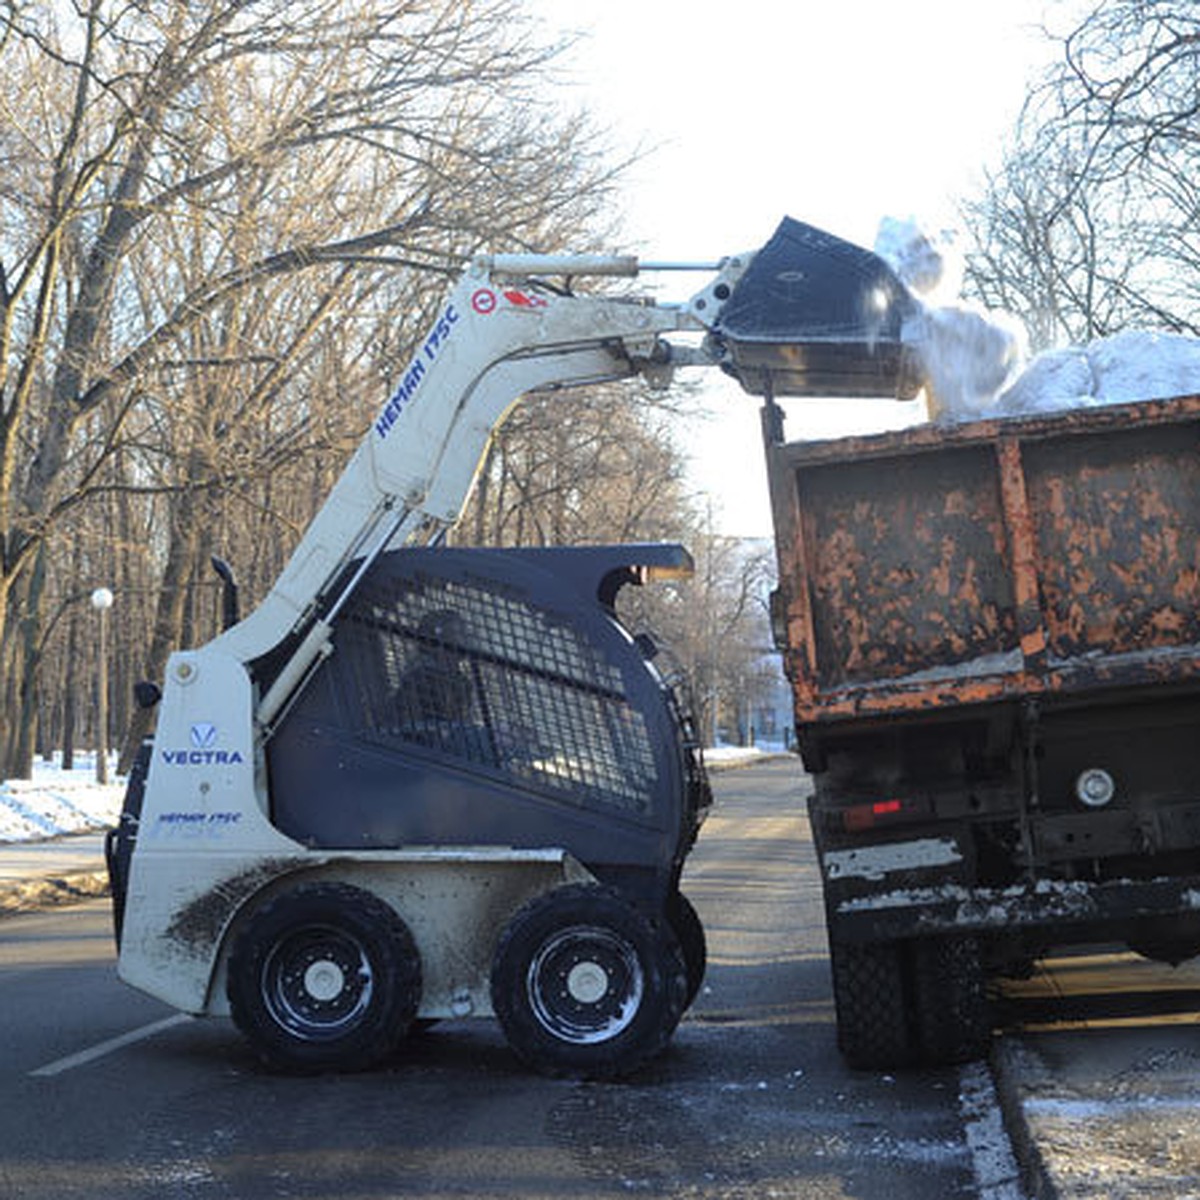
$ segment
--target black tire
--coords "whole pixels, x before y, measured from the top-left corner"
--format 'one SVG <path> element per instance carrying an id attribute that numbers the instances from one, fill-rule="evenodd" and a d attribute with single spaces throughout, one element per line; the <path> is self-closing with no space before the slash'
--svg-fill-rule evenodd
<path id="1" fill-rule="evenodd" d="M 707 961 L 706 935 L 700 918 L 691 902 L 682 892 L 676 891 L 667 900 L 666 917 L 678 940 L 684 959 L 687 981 L 685 1009 L 690 1008 L 703 982 Z"/>
<path id="2" fill-rule="evenodd" d="M 977 938 L 966 936 L 920 939 L 913 946 L 914 1019 L 921 1061 L 932 1066 L 959 1064 L 978 1059 L 986 1054 L 991 1038 L 991 1015 L 980 948 Z"/>
<path id="3" fill-rule="evenodd" d="M 493 961 L 491 988 L 494 1009 L 511 1048 L 529 1065 L 546 1074 L 584 1078 L 616 1078 L 637 1070 L 665 1048 L 683 1012 L 687 991 L 687 973 L 678 941 L 666 922 L 655 923 L 616 892 L 590 885 L 568 885 L 535 898 L 516 913 L 499 940 Z"/>
<path id="4" fill-rule="evenodd" d="M 1139 922 L 1130 932 L 1127 945 L 1136 953 L 1150 960 L 1176 966 L 1200 955 L 1200 919 L 1194 914 L 1180 914 L 1171 916 L 1160 916 L 1149 921 Z"/>
<path id="5" fill-rule="evenodd" d="M 238 937 L 229 962 L 227 989 L 233 1020 L 264 1063 L 273 1069 L 296 1072 L 365 1070 L 393 1052 L 410 1025 L 421 999 L 420 957 L 408 927 L 389 905 L 367 891 L 341 883 L 318 883 L 296 887 L 265 904 L 252 918 Z"/>
<path id="6" fill-rule="evenodd" d="M 1127 943 L 1130 950 L 1142 957 L 1154 962 L 1162 963 L 1175 967 L 1200 955 L 1200 944 L 1193 942 L 1184 942 L 1169 938 L 1157 939 L 1146 937 L 1140 937 Z"/>
<path id="7" fill-rule="evenodd" d="M 899 942 L 852 944 L 831 939 L 831 963 L 839 1048 L 848 1065 L 857 1069 L 886 1070 L 909 1066 L 916 1060 L 916 1049 L 910 1030 L 910 1010 L 905 949 Z"/>

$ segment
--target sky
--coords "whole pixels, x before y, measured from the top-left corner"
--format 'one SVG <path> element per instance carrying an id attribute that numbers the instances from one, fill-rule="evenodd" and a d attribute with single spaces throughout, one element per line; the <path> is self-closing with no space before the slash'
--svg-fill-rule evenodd
<path id="1" fill-rule="evenodd" d="M 1034 76 L 1053 51 L 1040 26 L 1063 26 L 1063 4 L 1050 0 L 790 0 L 747 0 L 703 6 L 683 0 L 534 0 L 550 31 L 561 30 L 581 35 L 560 68 L 568 84 L 568 102 L 586 106 L 618 152 L 640 148 L 646 156 L 625 175 L 620 206 L 626 245 L 648 259 L 708 261 L 761 246 L 786 214 L 870 248 L 882 217 L 914 218 L 931 230 L 954 224 L 955 201 L 977 187 L 983 166 L 995 163 Z M 703 387 L 712 417 L 682 432 L 698 490 L 711 494 L 717 528 L 734 535 L 769 536 L 770 522 L 758 434 L 757 403 L 734 384 L 707 371 Z M 924 416 L 920 405 L 805 400 L 790 404 L 787 437 L 819 437 L 910 423 Z M 662 299 L 683 299 L 700 285 L 697 276 L 671 276 L 658 293 Z"/>

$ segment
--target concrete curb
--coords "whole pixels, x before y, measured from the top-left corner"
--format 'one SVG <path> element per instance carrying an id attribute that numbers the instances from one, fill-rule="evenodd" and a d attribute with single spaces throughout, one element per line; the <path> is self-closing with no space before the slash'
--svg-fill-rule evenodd
<path id="1" fill-rule="evenodd" d="M 79 902 L 87 899 L 109 896 L 109 881 L 107 871 L 102 869 L 94 871 L 78 871 L 26 881 L 0 885 L 0 916 L 40 910 Z"/>
<path id="2" fill-rule="evenodd" d="M 993 1045 L 989 1063 L 1000 1103 L 1004 1125 L 1021 1172 L 1021 1182 L 1030 1200 L 1061 1200 L 1061 1195 L 1038 1145 L 1036 1137 L 1025 1110 L 1023 1100 L 1041 1070 L 1018 1040 L 997 1038 Z"/>

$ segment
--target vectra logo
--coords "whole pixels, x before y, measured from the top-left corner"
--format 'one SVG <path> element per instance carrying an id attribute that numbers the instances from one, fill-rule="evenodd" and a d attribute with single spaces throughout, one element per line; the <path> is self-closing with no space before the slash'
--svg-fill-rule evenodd
<path id="1" fill-rule="evenodd" d="M 229 751 L 215 748 L 218 732 L 216 725 L 209 722 L 197 722 L 192 725 L 190 731 L 191 749 L 162 750 L 162 758 L 165 763 L 175 766 L 208 765 L 232 765 L 244 762 L 243 756 L 236 750 Z"/>
<path id="2" fill-rule="evenodd" d="M 202 750 L 212 748 L 215 742 L 217 730 L 215 724 L 204 722 L 191 725 L 191 741 L 194 748 Z"/>

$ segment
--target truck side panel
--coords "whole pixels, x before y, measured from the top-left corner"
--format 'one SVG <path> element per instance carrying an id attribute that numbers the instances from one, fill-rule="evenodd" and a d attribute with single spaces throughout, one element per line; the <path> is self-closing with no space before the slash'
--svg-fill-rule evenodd
<path id="1" fill-rule="evenodd" d="M 897 679 L 934 668 L 956 666 L 1011 652 L 1016 646 L 1013 590 L 1007 563 L 1007 539 L 992 447 L 981 445 L 950 449 L 936 457 L 838 463 L 798 472 L 797 481 L 809 566 L 807 582 L 812 598 L 817 691 L 823 693 Z"/>
<path id="2" fill-rule="evenodd" d="M 1050 660 L 1062 663 L 1088 655 L 1118 656 L 1200 645 L 1200 458 L 1197 454 L 1200 427 L 1194 419 L 1176 423 L 1118 428 L 1067 441 L 1060 439 L 1032 442 L 1025 451 L 1025 473 L 1040 546 L 1039 565 Z"/>
<path id="3" fill-rule="evenodd" d="M 940 429 L 929 426 L 890 435 L 769 447 L 783 603 L 788 626 L 787 668 L 794 687 L 798 724 L 1054 693 L 1197 678 L 1200 669 L 1200 397 L 1187 398 Z"/>

